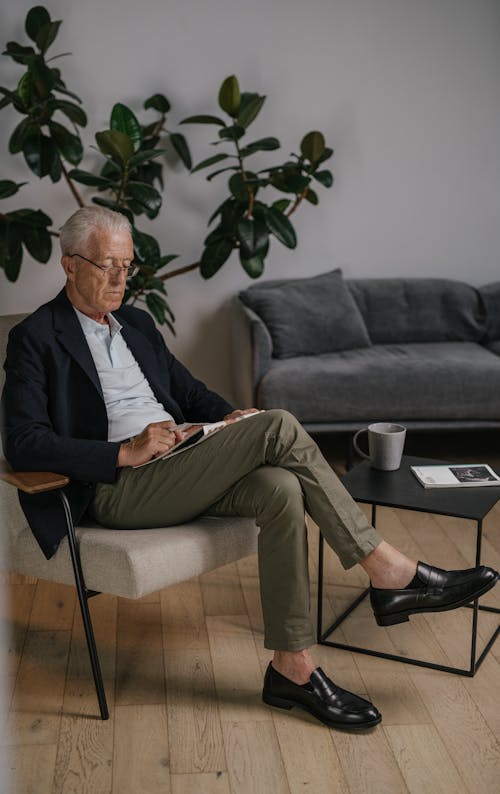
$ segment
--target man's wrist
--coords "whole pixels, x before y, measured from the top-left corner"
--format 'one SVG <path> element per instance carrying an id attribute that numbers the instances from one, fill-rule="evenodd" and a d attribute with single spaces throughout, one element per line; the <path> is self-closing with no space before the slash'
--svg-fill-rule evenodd
<path id="1" fill-rule="evenodd" d="M 129 458 L 130 460 L 130 453 L 132 449 L 132 445 L 131 442 L 125 442 L 120 445 L 117 461 L 117 468 L 124 467 L 130 465 Z"/>

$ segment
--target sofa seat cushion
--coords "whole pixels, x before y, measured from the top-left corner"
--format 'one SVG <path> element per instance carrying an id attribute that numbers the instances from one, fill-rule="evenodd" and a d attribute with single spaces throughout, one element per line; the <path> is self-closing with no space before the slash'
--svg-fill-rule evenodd
<path id="1" fill-rule="evenodd" d="M 374 345 L 369 348 L 314 356 L 301 357 L 280 361 L 275 360 L 260 382 L 258 390 L 258 406 L 264 408 L 284 408 L 295 414 L 300 421 L 309 423 L 318 422 L 423 419 L 498 419 L 500 415 L 500 358 L 480 345 L 468 342 L 445 342 L 389 345 Z"/>

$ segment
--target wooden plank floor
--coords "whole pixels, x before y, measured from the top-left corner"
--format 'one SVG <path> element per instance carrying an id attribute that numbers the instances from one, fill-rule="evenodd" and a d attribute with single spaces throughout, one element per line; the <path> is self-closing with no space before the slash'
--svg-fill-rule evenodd
<path id="1" fill-rule="evenodd" d="M 383 723 L 367 735 L 328 730 L 300 711 L 284 712 L 263 706 L 260 697 L 263 673 L 271 655 L 263 643 L 256 559 L 250 558 L 135 602 L 104 595 L 90 601 L 111 715 L 109 722 L 100 721 L 74 588 L 10 576 L 2 616 L 10 629 L 6 661 L 8 693 L 8 754 L 16 779 L 14 794 L 232 794 L 365 793 L 499 794 L 500 784 L 500 641 L 496 644 L 474 680 L 326 647 L 314 648 L 318 663 L 341 685 L 373 700 L 383 713 Z M 338 631 L 348 642 L 452 664 L 467 664 L 471 610 L 415 617 L 408 623 L 386 629 L 378 627 L 364 602 Z M 396 510 L 379 511 L 379 527 L 384 537 L 415 557 L 449 568 L 470 564 L 474 549 L 474 535 L 471 523 Z M 343 571 L 332 553 L 327 555 L 326 620 L 340 611 L 366 581 L 362 570 Z M 485 560 L 500 567 L 500 504 L 485 521 Z M 317 527 L 309 526 L 313 609 L 317 577 Z M 483 612 L 479 623 L 480 647 L 499 618 Z M 499 587 L 484 602 L 500 605 Z"/>

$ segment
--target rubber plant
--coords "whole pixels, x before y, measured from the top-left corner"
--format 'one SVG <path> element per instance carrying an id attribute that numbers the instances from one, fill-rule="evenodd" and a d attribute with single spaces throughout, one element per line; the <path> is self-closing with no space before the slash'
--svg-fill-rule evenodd
<path id="1" fill-rule="evenodd" d="M 248 129 L 260 112 L 267 97 L 255 93 L 241 92 L 237 78 L 233 75 L 225 79 L 219 90 L 218 103 L 226 118 L 213 115 L 195 115 L 184 119 L 181 124 L 206 124 L 218 127 L 217 138 L 211 145 L 231 144 L 233 150 L 216 153 L 197 164 L 192 173 L 225 162 L 224 167 L 211 172 L 206 178 L 210 180 L 223 173 L 229 176 L 227 184 L 229 195 L 210 217 L 209 225 L 217 219 L 217 224 L 204 241 L 204 248 L 199 265 L 203 277 L 211 278 L 229 258 L 233 250 L 237 248 L 241 264 L 250 278 L 258 278 L 263 272 L 271 238 L 275 238 L 288 248 L 295 248 L 297 243 L 296 234 L 290 218 L 304 200 L 313 205 L 318 205 L 318 195 L 311 185 L 315 182 L 329 188 L 334 182 L 332 172 L 321 167 L 333 154 L 333 150 L 326 146 L 323 134 L 318 131 L 309 132 L 301 140 L 298 154 L 294 153 L 284 163 L 254 170 L 246 162 L 259 153 L 280 149 L 280 141 L 274 137 L 266 137 L 246 143 L 242 142 Z M 263 197 L 264 190 L 270 188 L 267 201 Z M 275 199 L 276 193 L 286 195 Z"/>
<path id="2" fill-rule="evenodd" d="M 119 102 L 112 107 L 109 128 L 94 135 L 103 162 L 97 174 L 79 167 L 84 154 L 80 131 L 88 122 L 80 97 L 68 89 L 58 68 L 45 55 L 57 36 L 61 21 L 53 21 L 45 7 L 35 6 L 26 14 L 25 31 L 35 46 L 8 42 L 4 54 L 26 68 L 15 89 L 0 88 L 0 109 L 11 104 L 23 117 L 9 138 L 10 154 L 23 154 L 27 166 L 38 178 L 48 178 L 55 183 L 64 179 L 78 206 L 85 206 L 78 184 L 96 189 L 91 201 L 126 214 L 132 224 L 135 256 L 140 266 L 139 273 L 128 281 L 124 302 L 143 301 L 158 323 L 166 323 L 173 334 L 175 318 L 167 299 L 166 280 L 197 269 L 205 279 L 214 276 L 237 248 L 241 265 L 252 279 L 262 275 L 272 237 L 290 248 L 296 247 L 296 235 L 290 217 L 304 201 L 315 206 L 319 200 L 313 184 L 331 187 L 334 176 L 321 165 L 334 154 L 326 145 L 322 132 L 312 131 L 302 138 L 298 152 L 282 163 L 255 170 L 247 165 L 248 159 L 281 148 L 274 136 L 243 143 L 249 128 L 262 109 L 266 96 L 241 92 L 235 75 L 223 80 L 217 101 L 226 118 L 213 115 L 193 115 L 180 122 L 218 126 L 217 138 L 211 145 L 230 144 L 231 151 L 219 151 L 192 167 L 192 173 L 223 162 L 225 166 L 207 174 L 208 181 L 225 172 L 228 176 L 228 196 L 211 215 L 208 225 L 218 222 L 205 239 L 200 261 L 172 270 L 164 270 L 178 255 L 162 253 L 157 238 L 138 229 L 137 218 L 142 215 L 154 220 L 162 209 L 163 165 L 159 160 L 167 141 L 187 168 L 192 166 L 188 144 L 182 133 L 170 131 L 165 120 L 171 104 L 163 94 L 154 94 L 143 103 L 143 109 L 157 112 L 155 120 L 143 125 L 130 108 Z M 24 208 L 0 213 L 0 263 L 9 281 L 16 281 L 23 261 L 23 246 L 38 262 L 47 263 L 52 253 L 52 237 L 59 236 L 50 217 L 44 211 Z M 0 199 L 12 198 L 26 183 L 0 179 Z"/>
<path id="3" fill-rule="evenodd" d="M 166 137 L 186 167 L 191 168 L 191 156 L 184 135 L 166 128 L 166 116 L 171 104 L 163 94 L 154 94 L 143 103 L 144 110 L 155 110 L 158 118 L 147 124 L 141 124 L 131 109 L 120 102 L 113 106 L 108 129 L 96 132 L 95 141 L 104 161 L 98 175 L 79 168 L 84 152 L 79 130 L 87 125 L 87 117 L 80 98 L 66 87 L 59 69 L 51 64 L 55 59 L 46 56 L 58 33 L 61 21 L 53 21 L 44 6 L 35 6 L 26 15 L 25 30 L 33 44 L 27 46 L 8 41 L 4 54 L 26 68 L 14 90 L 1 87 L 0 109 L 10 105 L 23 117 L 9 137 L 10 154 L 22 154 L 29 169 L 39 178 L 48 178 L 54 183 L 65 180 L 78 206 L 86 205 L 76 183 L 97 189 L 91 201 L 126 214 L 132 225 L 135 255 L 141 271 L 127 283 L 126 301 L 143 300 L 157 321 L 168 325 L 173 333 L 175 317 L 167 301 L 165 284 L 160 271 L 177 256 L 162 253 L 157 239 L 138 228 L 137 217 L 156 218 L 162 206 L 163 166 L 157 159 L 164 153 L 163 141 Z M 17 281 L 22 264 L 24 247 L 35 260 L 46 264 L 52 253 L 52 238 L 58 235 L 51 218 L 40 209 L 24 208 L 0 213 L 0 263 L 8 280 Z M 0 179 L 0 199 L 13 197 L 26 183 Z"/>

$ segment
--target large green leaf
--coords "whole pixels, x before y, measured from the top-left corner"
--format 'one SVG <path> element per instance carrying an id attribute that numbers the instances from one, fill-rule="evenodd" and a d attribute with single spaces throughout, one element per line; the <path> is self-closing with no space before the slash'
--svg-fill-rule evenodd
<path id="1" fill-rule="evenodd" d="M 24 142 L 30 135 L 38 135 L 38 128 L 32 123 L 30 118 L 26 116 L 14 130 L 9 141 L 9 152 L 12 154 L 22 151 Z"/>
<path id="2" fill-rule="evenodd" d="M 27 223 L 32 226 L 41 227 L 47 227 L 52 225 L 52 219 L 40 210 L 22 209 L 9 213 L 9 217 L 17 223 L 21 223 L 22 224 Z"/>
<path id="3" fill-rule="evenodd" d="M 192 161 L 190 151 L 184 135 L 177 133 L 170 133 L 170 140 L 176 152 L 187 169 L 191 169 L 192 165 Z"/>
<path id="4" fill-rule="evenodd" d="M 313 177 L 325 187 L 330 188 L 333 184 L 333 176 L 330 170 L 325 170 L 323 171 L 317 171 L 313 172 Z"/>
<path id="5" fill-rule="evenodd" d="M 111 180 L 79 169 L 71 169 L 68 175 L 70 178 L 79 183 L 89 186 L 107 188 L 112 184 Z"/>
<path id="6" fill-rule="evenodd" d="M 157 93 L 153 95 L 147 99 L 144 103 L 144 109 L 152 108 L 165 115 L 170 109 L 170 103 L 166 97 L 162 94 Z"/>
<path id="7" fill-rule="evenodd" d="M 6 223 L 2 222 L 0 226 L 0 264 L 4 269 L 7 279 L 12 282 L 16 281 L 18 277 L 22 261 L 22 238 L 18 227 L 16 224 L 8 222 Z"/>
<path id="8" fill-rule="evenodd" d="M 31 72 L 27 71 L 21 77 L 17 86 L 17 94 L 24 106 L 28 108 L 31 102 L 33 89 L 33 81 Z"/>
<path id="9" fill-rule="evenodd" d="M 240 139 L 245 133 L 245 129 L 241 126 L 236 124 L 229 127 L 226 127 L 218 131 L 218 135 L 221 140 L 229 140 L 236 141 Z"/>
<path id="10" fill-rule="evenodd" d="M 55 175 L 57 167 L 57 163 L 60 163 L 59 155 L 55 144 L 52 139 L 42 134 L 28 136 L 23 143 L 23 153 L 28 167 L 40 178 L 50 174 Z M 57 179 L 52 180 L 57 182 Z"/>
<path id="11" fill-rule="evenodd" d="M 283 192 L 297 194 L 303 192 L 308 186 L 310 182 L 310 178 L 305 176 L 300 173 L 300 169 L 295 168 L 286 168 L 280 171 L 273 173 L 271 177 L 271 184 L 277 189 Z"/>
<path id="12" fill-rule="evenodd" d="M 133 155 L 129 162 L 129 169 L 135 168 L 159 156 L 166 151 L 163 149 L 150 149 L 146 150 L 142 150 Z"/>
<path id="13" fill-rule="evenodd" d="M 15 61 L 22 64 L 30 64 L 35 56 L 35 51 L 33 47 L 29 46 L 22 46 L 15 42 L 7 42 L 6 49 L 3 54 L 10 56 Z"/>
<path id="14" fill-rule="evenodd" d="M 224 264 L 228 259 L 233 249 L 232 241 L 226 239 L 222 239 L 204 248 L 200 263 L 200 271 L 203 278 L 207 279 L 212 277 Z"/>
<path id="15" fill-rule="evenodd" d="M 266 209 L 264 217 L 269 231 L 285 246 L 292 249 L 296 247 L 297 241 L 295 231 L 289 219 L 275 207 L 271 206 Z"/>
<path id="16" fill-rule="evenodd" d="M 52 137 L 59 151 L 63 158 L 73 165 L 78 165 L 82 158 L 83 154 L 83 147 L 80 138 L 76 135 L 72 133 L 59 123 L 51 121 L 48 126 Z"/>
<path id="17" fill-rule="evenodd" d="M 199 124 L 213 124 L 225 127 L 226 125 L 225 121 L 213 115 L 202 114 L 200 115 L 196 115 L 190 116 L 182 120 L 180 124 L 196 123 Z"/>
<path id="18" fill-rule="evenodd" d="M 191 173 L 193 173 L 223 160 L 229 158 L 229 154 L 221 153 L 210 157 L 204 160 L 199 163 L 192 169 Z"/>
<path id="19" fill-rule="evenodd" d="M 144 211 L 151 220 L 156 217 L 162 205 L 162 196 L 156 189 L 147 183 L 138 181 L 131 180 L 127 184 L 126 190 L 128 195 L 142 206 Z"/>
<path id="20" fill-rule="evenodd" d="M 316 167 L 327 160 L 328 159 L 334 154 L 334 150 L 326 146 L 322 154 L 315 163 Z"/>
<path id="21" fill-rule="evenodd" d="M 264 250 L 268 244 L 269 233 L 265 221 L 259 216 L 252 218 L 242 218 L 237 225 L 237 233 L 240 244 L 241 255 L 246 259 L 250 259 Z"/>
<path id="22" fill-rule="evenodd" d="M 142 262 L 152 266 L 156 266 L 160 259 L 160 248 L 156 239 L 147 233 L 139 231 L 137 228 L 133 227 L 133 240 L 136 257 Z"/>
<path id="23" fill-rule="evenodd" d="M 92 202 L 100 206 L 103 206 L 116 212 L 123 214 L 129 221 L 132 226 L 134 219 L 133 215 L 129 209 L 123 206 L 118 204 L 111 199 L 107 199 L 99 197 L 93 197 Z"/>
<path id="24" fill-rule="evenodd" d="M 39 98 L 43 100 L 47 99 L 56 83 L 56 77 L 52 69 L 47 66 L 42 55 L 36 55 L 32 60 L 28 67 L 32 80 L 32 84 L 35 91 Z"/>
<path id="25" fill-rule="evenodd" d="M 241 95 L 240 104 L 237 119 L 238 125 L 247 128 L 255 119 L 259 113 L 265 101 L 266 97 L 244 92 Z"/>
<path id="26" fill-rule="evenodd" d="M 53 103 L 53 107 L 59 110 L 67 116 L 71 121 L 80 126 L 85 127 L 87 123 L 87 116 L 83 109 L 73 103 L 66 100 L 56 99 Z"/>
<path id="27" fill-rule="evenodd" d="M 158 269 L 163 267 L 179 257 L 179 255 L 167 254 L 169 255 L 164 255 L 160 257 Z"/>
<path id="28" fill-rule="evenodd" d="M 319 198 L 317 194 L 313 189 L 309 188 L 308 188 L 305 194 L 305 199 L 310 203 L 315 206 L 319 204 Z"/>
<path id="29" fill-rule="evenodd" d="M 272 206 L 278 210 L 279 212 L 284 213 L 290 204 L 292 202 L 288 199 L 279 199 L 274 202 L 273 202 Z"/>
<path id="30" fill-rule="evenodd" d="M 25 182 L 19 183 L 9 180 L 0 180 L 0 199 L 4 199 L 16 194 L 23 185 L 28 184 Z"/>
<path id="31" fill-rule="evenodd" d="M 312 131 L 304 136 L 301 142 L 300 147 L 302 155 L 312 163 L 317 162 L 325 150 L 325 140 L 323 134 L 318 131 Z"/>
<path id="32" fill-rule="evenodd" d="M 146 305 L 155 319 L 160 324 L 166 324 L 165 316 L 166 302 L 163 297 L 152 292 L 151 292 L 146 295 Z"/>
<path id="33" fill-rule="evenodd" d="M 247 179 L 245 180 L 240 172 L 238 172 L 230 177 L 228 181 L 228 187 L 233 196 L 242 201 L 249 201 L 249 194 L 250 190 L 255 191 L 248 181 L 249 178 L 255 177 L 256 176 L 248 171 L 246 175 Z"/>
<path id="34" fill-rule="evenodd" d="M 117 130 L 106 130 L 101 132 L 96 133 L 95 138 L 100 151 L 104 154 L 110 156 L 126 165 L 130 160 L 134 153 L 134 149 L 133 144 L 129 136 Z"/>
<path id="35" fill-rule="evenodd" d="M 52 243 L 50 235 L 46 229 L 38 226 L 32 226 L 27 223 L 22 225 L 21 229 L 22 239 L 24 244 L 32 257 L 39 262 L 46 263 L 50 258 L 52 250 Z"/>
<path id="36" fill-rule="evenodd" d="M 141 126 L 135 115 L 130 108 L 121 103 L 116 103 L 113 107 L 111 114 L 110 123 L 111 130 L 118 131 L 129 137 L 132 142 L 135 153 L 139 150 L 142 142 L 142 133 Z"/>
<path id="37" fill-rule="evenodd" d="M 242 149 L 240 153 L 242 158 L 259 151 L 272 151 L 280 148 L 280 141 L 274 137 L 267 137 L 255 141 L 249 144 Z"/>
<path id="38" fill-rule="evenodd" d="M 220 88 L 218 97 L 219 107 L 235 119 L 237 117 L 240 104 L 240 91 L 238 81 L 236 77 L 233 75 L 226 78 L 223 82 Z"/>
<path id="39" fill-rule="evenodd" d="M 48 11 L 42 6 L 36 6 L 31 8 L 26 17 L 25 24 L 25 29 L 27 34 L 32 40 L 36 42 L 37 36 L 41 28 L 45 25 L 50 23 L 51 19 Z"/>
<path id="40" fill-rule="evenodd" d="M 54 21 L 46 24 L 41 27 L 36 37 L 36 42 L 42 54 L 45 54 L 48 49 L 55 39 L 62 21 Z"/>
<path id="41" fill-rule="evenodd" d="M 235 165 L 231 166 L 228 166 L 224 168 L 216 170 L 216 171 L 211 173 L 206 176 L 207 181 L 211 181 L 214 177 L 222 173 L 229 171 L 239 171 L 239 165 Z"/>
<path id="42" fill-rule="evenodd" d="M 262 256 L 254 256 L 248 258 L 244 257 L 243 253 L 240 248 L 239 256 L 241 264 L 245 271 L 250 277 L 255 279 L 261 276 L 264 270 L 264 261 Z"/>

